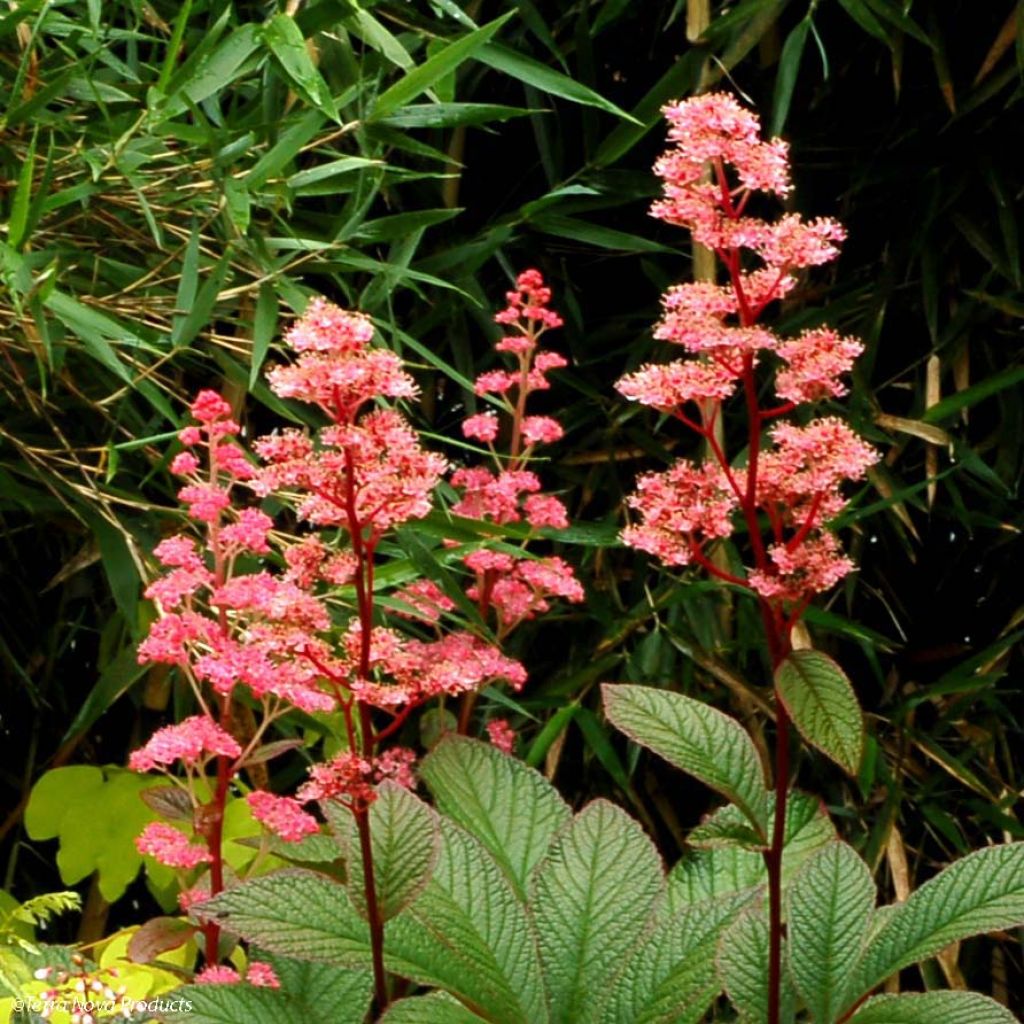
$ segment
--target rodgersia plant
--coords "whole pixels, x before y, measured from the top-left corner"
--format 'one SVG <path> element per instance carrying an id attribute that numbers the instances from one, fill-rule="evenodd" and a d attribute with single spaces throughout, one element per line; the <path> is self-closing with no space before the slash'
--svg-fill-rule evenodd
<path id="1" fill-rule="evenodd" d="M 603 690 L 608 717 L 627 735 L 699 778 L 729 801 L 690 834 L 690 852 L 668 872 L 639 824 L 602 799 L 574 813 L 545 778 L 510 755 L 511 737 L 502 721 L 487 723 L 493 743 L 448 734 L 415 767 L 413 751 L 395 745 L 413 710 L 434 698 L 460 698 L 462 732 L 473 723 L 473 694 L 490 681 L 522 686 L 525 670 L 499 648 L 512 629 L 556 598 L 578 601 L 583 593 L 567 565 L 526 545 L 450 547 L 437 558 L 468 570 L 467 590 L 454 602 L 449 580 L 417 580 L 381 603 L 380 570 L 388 535 L 430 513 L 434 488 L 447 468 L 388 402 L 414 396 L 415 386 L 394 355 L 372 345 L 369 321 L 316 300 L 287 337 L 299 358 L 270 374 L 277 395 L 318 406 L 328 424 L 314 434 L 290 429 L 256 441 L 259 464 L 243 451 L 228 403 L 209 391 L 198 396 L 173 469 L 187 479 L 180 495 L 205 536 L 169 538 L 156 550 L 167 571 L 148 591 L 163 611 L 140 655 L 177 666 L 192 687 L 198 713 L 158 731 L 131 759 L 134 769 L 165 772 L 169 786 L 146 797 L 167 818 L 146 828 L 138 847 L 182 873 L 183 903 L 196 925 L 173 925 L 178 938 L 200 928 L 207 967 L 179 994 L 192 1008 L 159 1016 L 199 1024 L 361 1024 L 369 1016 L 389 1024 L 796 1024 L 1012 1024 L 1012 1014 L 985 996 L 962 991 L 873 996 L 886 979 L 970 935 L 1024 925 L 1024 844 L 993 845 L 943 870 L 899 905 L 879 908 L 869 868 L 836 833 L 819 800 L 790 788 L 791 729 L 853 774 L 861 758 L 864 724 L 850 682 L 826 654 L 793 645 L 793 629 L 812 600 L 854 569 L 828 524 L 843 506 L 842 484 L 862 476 L 876 456 L 839 415 L 815 415 L 815 403 L 840 396 L 860 343 L 825 328 L 783 340 L 760 322 L 801 270 L 834 259 L 843 231 L 834 221 L 751 217 L 752 194 L 785 195 L 789 188 L 786 145 L 760 140 L 758 120 L 729 97 L 714 94 L 667 107 L 674 147 L 656 166 L 666 188 L 654 215 L 683 226 L 718 255 L 724 278 L 671 288 L 657 334 L 687 353 L 678 361 L 641 367 L 618 384 L 623 394 L 675 418 L 697 435 L 708 455 L 639 479 L 624 540 L 674 568 L 696 566 L 757 604 L 775 686 L 776 774 L 770 785 L 752 739 L 737 721 L 701 702 L 671 691 L 609 683 Z M 464 437 L 491 448 L 492 465 L 457 469 L 455 515 L 483 519 L 529 542 L 565 524 L 565 509 L 541 488 L 530 462 L 535 446 L 559 439 L 557 421 L 527 413 L 527 400 L 561 362 L 538 342 L 558 322 L 539 274 L 525 273 L 498 318 L 510 331 L 497 347 L 516 363 L 480 376 L 476 391 L 495 406 L 466 420 Z M 254 861 L 237 876 L 224 866 L 224 806 L 257 765 L 296 745 L 267 738 L 294 711 L 340 717 L 343 748 L 288 797 L 255 788 L 244 797 L 266 833 Z M 252 499 L 270 496 L 293 507 L 299 533 L 281 533 Z M 734 404 L 746 418 L 745 443 L 731 454 L 719 422 Z M 254 959 L 221 964 L 223 931 L 251 942 Z M 476 606 L 476 632 L 450 629 L 457 604 Z M 263 872 L 270 854 L 307 865 Z M 156 929 L 149 942 L 158 952 L 174 945 Z M 414 793 L 418 780 L 430 791 L 432 806 Z"/>
<path id="2" fill-rule="evenodd" d="M 731 1020 L 747 1024 L 1010 1024 L 1013 1015 L 987 997 L 964 991 L 872 996 L 887 978 L 965 937 L 1024 923 L 1024 843 L 995 846 L 968 856 L 924 884 L 903 904 L 878 909 L 871 873 L 853 848 L 840 840 L 819 801 L 790 788 L 790 727 L 852 774 L 862 758 L 863 722 L 852 688 L 838 666 L 820 651 L 793 648 L 792 631 L 811 600 L 853 569 L 828 524 L 843 506 L 842 484 L 860 478 L 876 456 L 839 415 L 814 416 L 814 403 L 839 396 L 860 344 L 824 328 L 784 340 L 759 323 L 762 315 L 794 285 L 793 273 L 834 258 L 843 230 L 833 221 L 761 220 L 747 214 L 753 192 L 785 194 L 789 187 L 785 145 L 760 141 L 758 120 L 727 96 L 714 95 L 667 107 L 675 147 L 657 164 L 666 188 L 654 214 L 687 227 L 725 266 L 726 279 L 670 289 L 658 333 L 688 353 L 681 361 L 644 367 L 619 382 L 623 394 L 675 417 L 699 436 L 709 455 L 639 479 L 625 540 L 673 567 L 696 566 L 747 595 L 759 608 L 776 695 L 776 775 L 770 787 L 751 736 L 730 716 L 679 693 L 610 683 L 603 689 L 608 718 L 631 737 L 707 783 L 730 802 L 691 833 L 691 850 L 667 875 L 649 838 L 624 812 L 599 799 L 574 814 L 542 776 L 496 747 L 454 734 L 443 739 L 418 766 L 435 805 L 385 783 L 371 809 L 378 899 L 390 909 L 382 957 L 401 994 L 380 1019 L 388 1024 L 682 1024 Z M 294 869 L 249 880 L 193 908 L 275 956 L 331 964 L 356 994 L 334 1021 L 362 1021 L 370 993 L 375 939 L 362 907 L 360 862 L 349 845 L 347 885 L 312 870 Z M 466 502 L 500 497 L 519 516 L 521 486 L 494 483 L 523 469 L 525 387 L 538 363 L 529 330 L 506 347 L 520 360 L 518 370 L 486 374 L 478 390 L 504 395 L 512 427 L 508 450 L 496 473 L 466 474 Z M 210 987 L 190 988 L 201 1020 L 281 1018 L 292 999 L 316 996 L 233 986 L 212 996 Z M 746 418 L 745 445 L 730 456 L 717 426 L 734 395 Z M 522 278 L 508 317 L 546 324 L 536 284 Z M 490 445 L 499 435 L 498 419 L 484 412 L 466 422 L 466 436 Z M 488 596 L 487 568 L 471 563 L 477 601 Z M 741 539 L 743 551 L 725 559 L 714 546 Z M 503 631 L 503 610 L 483 602 Z M 774 396 L 761 398 L 774 370 Z"/>

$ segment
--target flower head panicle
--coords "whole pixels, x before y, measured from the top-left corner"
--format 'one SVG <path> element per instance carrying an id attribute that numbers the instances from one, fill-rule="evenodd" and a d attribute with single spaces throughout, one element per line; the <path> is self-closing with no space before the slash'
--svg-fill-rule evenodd
<path id="1" fill-rule="evenodd" d="M 303 495 L 297 510 L 300 517 L 314 525 L 350 527 L 353 513 L 361 529 L 367 529 L 379 535 L 393 527 L 428 514 L 432 506 L 432 493 L 448 466 L 441 455 L 424 450 L 415 431 L 396 410 L 381 408 L 369 412 L 357 423 L 342 423 L 321 431 L 319 447 L 298 438 L 293 431 L 257 441 L 257 451 L 268 461 L 261 475 L 261 490 L 296 489 Z"/>
<path id="2" fill-rule="evenodd" d="M 516 732 L 503 717 L 490 720 L 485 726 L 491 743 L 504 753 L 512 755 L 516 741 Z"/>
<path id="3" fill-rule="evenodd" d="M 255 819 L 265 826 L 268 830 L 287 842 L 296 842 L 319 831 L 319 824 L 314 817 L 302 809 L 302 805 L 295 798 L 278 796 L 263 790 L 255 790 L 245 797 Z"/>
<path id="4" fill-rule="evenodd" d="M 315 299 L 286 335 L 286 340 L 300 355 L 294 364 L 272 368 L 268 375 L 272 390 L 281 397 L 295 399 L 319 406 L 337 423 L 352 422 L 364 404 L 376 397 L 407 398 L 417 395 L 416 383 L 403 369 L 401 359 L 389 351 L 370 347 L 373 331 L 372 323 L 365 315 L 342 310 L 323 299 Z"/>
<path id="5" fill-rule="evenodd" d="M 194 980 L 195 984 L 204 985 L 223 985 L 240 984 L 242 980 L 241 975 L 232 967 L 222 964 L 209 964 L 196 974 Z"/>
<path id="6" fill-rule="evenodd" d="M 669 413 L 691 401 L 702 402 L 711 399 L 720 401 L 732 396 L 739 376 L 717 361 L 702 361 L 690 360 L 659 364 L 650 364 L 620 379 L 615 388 L 626 398 Z"/>
<path id="7" fill-rule="evenodd" d="M 780 398 L 797 404 L 815 402 L 828 397 L 840 397 L 846 394 L 847 388 L 841 377 L 850 371 L 855 360 L 864 350 L 863 344 L 855 338 L 841 336 L 827 327 L 805 332 L 798 337 L 784 342 L 777 348 L 777 353 L 786 365 L 775 375 L 776 392 Z"/>
<path id="8" fill-rule="evenodd" d="M 373 778 L 378 784 L 386 781 L 390 781 L 403 788 L 413 790 L 416 786 L 416 779 L 414 771 L 416 755 L 413 750 L 403 747 L 392 747 L 381 754 L 375 759 L 373 769 Z"/>
<path id="9" fill-rule="evenodd" d="M 483 467 L 459 468 L 451 475 L 452 486 L 462 491 L 462 497 L 452 508 L 453 514 L 476 519 L 489 520 L 501 524 L 520 521 L 522 517 L 521 504 L 523 497 L 540 491 L 540 479 L 530 470 L 504 470 L 495 474 Z"/>
<path id="10" fill-rule="evenodd" d="M 486 412 L 466 418 L 462 424 L 462 432 L 467 439 L 480 441 L 484 443 L 491 443 L 497 438 L 499 431 L 499 421 L 497 415 L 492 412 Z"/>
<path id="11" fill-rule="evenodd" d="M 561 327 L 563 323 L 561 317 L 548 307 L 552 297 L 551 290 L 546 285 L 540 271 L 533 269 L 522 271 L 517 277 L 515 289 L 506 293 L 507 307 L 493 317 L 495 322 L 502 325 L 509 325 L 517 327 L 523 336 L 535 335 L 544 329 Z"/>
<path id="12" fill-rule="evenodd" d="M 245 980 L 255 987 L 278 989 L 281 985 L 279 978 L 271 965 L 265 962 L 253 960 L 249 962 L 246 972 Z"/>
<path id="13" fill-rule="evenodd" d="M 260 510 L 252 508 L 239 510 L 235 521 L 222 529 L 220 536 L 225 543 L 230 545 L 237 551 L 247 551 L 257 554 L 268 554 L 270 550 L 266 537 L 273 526 L 273 520 Z"/>
<path id="14" fill-rule="evenodd" d="M 141 854 L 152 856 L 161 863 L 171 867 L 182 869 L 190 869 L 212 861 L 212 855 L 205 846 L 190 842 L 187 836 L 171 825 L 159 822 L 154 822 L 147 825 L 135 840 L 136 847 Z"/>
<path id="15" fill-rule="evenodd" d="M 535 559 L 512 559 L 499 570 L 478 574 L 478 582 L 468 589 L 468 596 L 478 601 L 485 593 L 505 632 L 522 622 L 551 610 L 550 598 L 559 598 L 574 604 L 584 601 L 585 594 L 570 565 L 557 556 Z"/>
<path id="16" fill-rule="evenodd" d="M 397 609 L 395 613 L 402 617 L 417 619 L 434 624 L 439 622 L 442 615 L 455 609 L 455 602 L 444 593 L 437 584 L 428 579 L 420 579 L 398 590 L 394 596 L 397 600 L 409 606 L 411 610 Z"/>
<path id="17" fill-rule="evenodd" d="M 568 512 L 564 503 L 557 497 L 546 494 L 529 494 L 523 503 L 523 513 L 528 523 L 533 527 L 537 529 L 545 528 L 559 530 L 569 528 Z"/>
<path id="18" fill-rule="evenodd" d="M 764 598 L 779 599 L 794 603 L 805 599 L 810 595 L 827 591 L 854 569 L 852 561 L 842 553 L 835 535 L 826 531 L 816 531 L 791 548 L 780 543 L 769 548 L 771 564 L 766 570 L 755 570 L 749 574 L 749 585 Z"/>
<path id="19" fill-rule="evenodd" d="M 179 761 L 188 769 L 211 757 L 218 756 L 236 758 L 242 753 L 237 740 L 205 715 L 196 715 L 185 719 L 179 723 L 161 728 L 152 735 L 144 746 L 130 754 L 129 766 L 133 771 L 145 772 L 155 768 L 163 770 Z"/>
<path id="20" fill-rule="evenodd" d="M 698 467 L 688 460 L 680 460 L 666 472 L 646 474 L 638 479 L 636 491 L 627 502 L 639 515 L 640 521 L 623 531 L 623 539 L 627 544 L 654 555 L 669 565 L 686 565 L 692 560 L 695 543 L 731 536 L 734 528 L 732 518 L 738 503 L 721 467 L 709 463 Z"/>
<path id="21" fill-rule="evenodd" d="M 235 968 L 222 964 L 209 964 L 196 974 L 194 983 L 200 985 L 233 985 L 240 984 L 244 981 L 256 987 L 280 988 L 280 981 L 270 964 L 260 961 L 249 961 L 244 978 Z"/>
<path id="22" fill-rule="evenodd" d="M 806 220 L 791 212 L 769 222 L 745 211 L 754 190 L 784 196 L 790 189 L 787 145 L 779 140 L 762 141 L 759 119 L 727 94 L 708 94 L 664 107 L 673 147 L 656 162 L 655 172 L 663 181 L 663 197 L 652 206 L 653 216 L 689 228 L 694 241 L 716 251 L 729 280 L 683 283 L 667 290 L 654 336 L 684 348 L 693 358 L 640 367 L 620 380 L 617 388 L 625 397 L 673 415 L 702 436 L 710 455 L 702 467 L 683 460 L 666 472 L 641 475 L 628 503 L 639 519 L 622 533 L 626 543 L 679 567 L 696 560 L 713 576 L 751 588 L 763 601 L 776 603 L 775 619 L 788 630 L 813 595 L 833 585 L 853 568 L 826 525 L 843 507 L 842 483 L 862 478 L 877 455 L 849 426 L 835 416 L 815 420 L 804 426 L 779 421 L 770 431 L 771 446 L 761 444 L 769 423 L 800 405 L 843 396 L 847 389 L 843 379 L 864 346 L 825 327 L 785 340 L 757 322 L 768 306 L 793 291 L 796 269 L 821 265 L 836 258 L 846 230 L 831 217 Z M 750 417 L 747 465 L 731 465 L 712 422 L 719 404 L 739 389 L 743 392 Z M 702 545 L 729 536 L 741 515 L 750 530 L 767 529 L 770 535 L 751 539 L 755 565 L 742 577 L 707 559 Z M 766 364 L 778 365 L 774 387 L 782 405 L 761 409 L 756 372 Z M 682 411 L 690 402 L 697 404 L 698 416 Z"/>
<path id="23" fill-rule="evenodd" d="M 475 691 L 488 684 L 503 681 L 518 691 L 525 683 L 527 674 L 519 662 L 504 655 L 499 649 L 466 632 L 454 632 L 432 641 L 411 640 L 387 629 L 378 628 L 373 630 L 373 650 L 370 655 L 374 678 L 354 679 L 350 689 L 357 699 L 367 704 L 390 710 L 416 706 L 441 695 L 454 696 Z M 349 631 L 349 642 L 354 648 L 358 643 L 360 631 L 357 625 Z"/>
<path id="24" fill-rule="evenodd" d="M 376 796 L 373 786 L 373 765 L 370 761 L 350 751 L 342 751 L 329 761 L 312 765 L 309 770 L 309 780 L 300 786 L 297 793 L 298 800 L 303 803 L 326 800 L 337 800 L 351 807 L 365 807 L 372 803 Z"/>

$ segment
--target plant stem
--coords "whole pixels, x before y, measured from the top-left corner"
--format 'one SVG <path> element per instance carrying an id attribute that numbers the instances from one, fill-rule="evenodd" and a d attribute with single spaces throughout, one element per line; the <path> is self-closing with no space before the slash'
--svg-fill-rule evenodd
<path id="1" fill-rule="evenodd" d="M 356 503 L 355 458 L 350 448 L 344 451 L 345 465 L 345 505 L 352 548 L 358 563 L 355 580 L 360 632 L 358 675 L 361 680 L 369 680 L 372 643 L 373 615 L 374 539 L 365 538 Z M 376 1014 L 382 1014 L 389 1003 L 387 979 L 383 958 L 384 926 L 377 898 L 369 807 L 360 806 L 353 809 L 359 839 L 365 901 L 370 935 Z M 372 764 L 376 740 L 371 709 L 367 704 L 357 701 L 360 725 L 363 757 Z"/>
<path id="2" fill-rule="evenodd" d="M 769 967 L 768 990 L 768 1024 L 780 1024 L 782 945 L 782 860 L 785 837 L 785 818 L 789 786 L 789 716 L 782 702 L 777 699 L 776 704 L 777 746 L 776 751 L 774 823 L 771 847 L 764 855 L 768 876 L 769 904 Z"/>
<path id="3" fill-rule="evenodd" d="M 369 807 L 361 807 L 354 810 L 354 814 L 359 838 L 361 859 L 363 871 L 363 884 L 370 935 L 376 1009 L 378 1014 L 383 1013 L 389 1002 L 387 979 L 383 958 L 384 926 L 377 898 L 369 812 Z M 371 758 L 374 739 L 370 708 L 361 702 L 359 709 L 364 751 L 368 751 Z"/>

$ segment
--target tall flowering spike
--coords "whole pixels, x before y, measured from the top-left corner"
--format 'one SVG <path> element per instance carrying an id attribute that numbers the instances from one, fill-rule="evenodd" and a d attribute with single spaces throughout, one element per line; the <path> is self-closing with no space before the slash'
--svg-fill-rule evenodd
<path id="1" fill-rule="evenodd" d="M 494 321 L 509 331 L 494 347 L 515 360 L 512 368 L 488 371 L 476 377 L 475 394 L 494 397 L 502 412 L 489 409 L 463 420 L 463 436 L 490 446 L 493 465 L 458 468 L 450 478 L 461 497 L 451 510 L 458 515 L 503 524 L 524 521 L 536 529 L 562 530 L 569 526 L 568 510 L 558 497 L 541 492 L 541 478 L 526 465 L 538 447 L 558 442 L 565 433 L 560 421 L 551 416 L 526 413 L 531 393 L 549 388 L 548 373 L 567 364 L 559 353 L 540 349 L 539 341 L 546 332 L 563 325 L 562 317 L 550 306 L 552 294 L 539 271 L 531 269 L 518 274 L 515 288 L 506 294 L 506 306 L 494 316 Z M 481 550 L 469 553 L 463 561 L 476 579 L 467 592 L 485 617 L 493 613 L 499 638 L 522 622 L 550 609 L 550 599 L 559 598 L 572 602 L 583 601 L 584 593 L 570 566 L 558 558 L 537 560 Z"/>
<path id="2" fill-rule="evenodd" d="M 623 540 L 675 567 L 695 563 L 728 582 L 748 587 L 766 604 L 787 633 L 809 600 L 853 570 L 826 524 L 843 508 L 842 484 L 862 478 L 877 454 L 842 421 L 830 416 L 802 425 L 770 422 L 802 405 L 845 395 L 845 377 L 863 348 L 859 341 L 822 327 L 785 340 L 759 322 L 764 310 L 795 287 L 794 271 L 833 260 L 846 233 L 839 223 L 826 217 L 808 221 L 790 212 L 771 222 L 747 215 L 746 207 L 753 191 L 784 197 L 791 190 L 787 146 L 780 140 L 763 141 L 757 116 L 728 95 L 719 92 L 665 106 L 672 146 L 656 163 L 655 172 L 663 181 L 663 197 L 652 205 L 652 216 L 689 229 L 695 241 L 713 249 L 724 269 L 724 280 L 681 283 L 667 290 L 654 336 L 688 352 L 687 358 L 644 366 L 624 376 L 616 387 L 626 398 L 668 413 L 703 437 L 712 455 L 702 467 L 682 459 L 666 472 L 644 474 L 628 503 L 637 520 L 624 531 Z M 750 418 L 746 459 L 733 465 L 704 416 L 741 390 Z M 707 557 L 706 544 L 731 536 L 740 518 L 747 524 L 753 564 L 743 576 L 732 575 Z M 761 408 L 758 374 L 775 367 L 776 405 Z"/>
<path id="3" fill-rule="evenodd" d="M 372 322 L 364 314 L 346 311 L 321 298 L 312 300 L 304 314 L 287 333 L 286 341 L 300 355 L 295 364 L 273 368 L 268 375 L 272 390 L 281 397 L 295 399 L 320 406 L 336 422 L 351 422 L 364 404 L 376 397 L 404 398 L 416 396 L 417 390 L 413 379 L 404 371 L 400 358 L 389 351 L 369 346 L 374 332 Z"/>

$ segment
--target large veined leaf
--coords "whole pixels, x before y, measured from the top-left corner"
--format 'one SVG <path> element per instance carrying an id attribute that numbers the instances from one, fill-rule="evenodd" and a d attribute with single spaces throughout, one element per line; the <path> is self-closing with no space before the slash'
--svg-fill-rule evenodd
<path id="1" fill-rule="evenodd" d="M 490 744 L 454 736 L 445 739 L 420 764 L 420 774 L 434 795 L 438 808 L 481 841 L 511 880 L 520 896 L 525 898 L 529 873 L 545 854 L 555 833 L 570 820 L 570 808 L 542 775 L 519 760 L 506 755 Z"/>
<path id="2" fill-rule="evenodd" d="M 436 816 L 430 808 L 406 789 L 386 781 L 377 788 L 377 798 L 370 807 L 369 818 L 377 904 L 383 921 L 389 920 L 410 904 L 427 883 L 438 853 L 439 839 Z M 363 867 L 355 818 L 351 811 L 336 803 L 330 803 L 324 807 L 342 846 L 346 860 L 349 894 L 353 904 L 363 917 L 367 917 Z"/>
<path id="3" fill-rule="evenodd" d="M 824 653 L 814 650 L 795 650 L 777 668 L 775 678 L 776 690 L 800 733 L 807 742 L 820 750 L 852 775 L 856 775 L 863 755 L 864 729 L 862 712 L 849 680 L 838 665 Z"/>
<path id="4" fill-rule="evenodd" d="M 871 938 L 850 988 L 848 1004 L 903 968 L 932 956 L 953 942 L 982 933 L 1021 926 L 1024 922 L 1024 842 L 990 847 L 965 856 L 917 889 L 904 903 L 887 910 L 884 922 Z"/>
<path id="5" fill-rule="evenodd" d="M 762 1022 L 768 1020 L 768 986 L 769 928 L 766 908 L 751 906 L 738 916 L 722 934 L 718 944 L 717 961 L 719 975 L 731 1002 L 743 1021 Z M 793 992 L 784 976 L 782 990 L 781 1021 L 790 1022 L 793 1016 Z"/>
<path id="6" fill-rule="evenodd" d="M 434 992 L 426 995 L 403 999 L 394 1002 L 380 1019 L 380 1024 L 479 1024 L 486 1020 L 471 1011 L 445 992 Z"/>
<path id="7" fill-rule="evenodd" d="M 530 902 L 545 972 L 552 1021 L 579 1024 L 597 1020 L 609 978 L 641 937 L 664 886 L 663 866 L 653 844 L 633 819 L 604 800 L 591 802 L 555 840 L 547 857 L 535 871 Z"/>
<path id="8" fill-rule="evenodd" d="M 870 999 L 851 1019 L 850 1024 L 1018 1024 L 1017 1018 L 1005 1007 L 985 996 L 976 993 L 936 991 L 901 995 L 883 995 Z"/>
<path id="9" fill-rule="evenodd" d="M 443 989 L 494 1024 L 544 1024 L 547 1020 L 536 940 L 526 910 L 505 875 L 478 840 L 445 818 L 440 819 L 442 846 L 432 878 L 414 904 L 387 925 L 385 951 L 388 968 L 396 974 Z"/>
<path id="10" fill-rule="evenodd" d="M 725 846 L 695 851 L 683 857 L 668 874 L 668 903 L 674 909 L 688 903 L 700 903 L 726 894 L 744 891 L 767 883 L 767 875 L 762 854 L 739 846 Z M 792 792 L 787 802 L 783 870 L 784 885 L 811 856 L 836 838 L 835 829 L 823 809 L 819 800 L 801 792 Z M 742 819 L 735 807 L 725 807 L 715 812 L 711 819 L 725 818 L 726 825 L 741 823 Z M 773 799 L 769 799 L 769 828 L 773 820 Z"/>
<path id="11" fill-rule="evenodd" d="M 344 886 L 320 874 L 304 869 L 287 869 L 253 879 L 226 891 L 196 907 L 195 912 L 201 919 L 214 920 L 230 931 L 272 952 L 288 957 L 361 967 L 368 964 L 369 935 L 366 923 L 358 915 Z"/>
<path id="12" fill-rule="evenodd" d="M 603 1024 L 697 1024 L 721 990 L 714 959 L 720 933 L 752 899 L 753 893 L 748 891 L 697 904 L 685 905 L 673 914 L 666 900 L 662 903 L 644 937 L 612 979 L 602 1018 Z"/>
<path id="13" fill-rule="evenodd" d="M 281 988 L 302 1011 L 304 1024 L 362 1024 L 372 994 L 372 970 L 360 970 L 274 956 L 269 958 L 281 984 Z"/>
<path id="14" fill-rule="evenodd" d="M 767 790 L 761 761 L 750 737 L 738 722 L 711 706 L 678 693 L 633 685 L 605 684 L 602 689 L 606 713 L 613 724 L 632 739 L 719 792 L 741 809 L 763 837 L 767 835 Z"/>
<path id="15" fill-rule="evenodd" d="M 791 974 L 795 985 L 817 1024 L 831 1024 L 843 1009 L 842 1000 L 850 977 L 862 952 L 874 907 L 876 889 L 868 867 L 851 847 L 840 841 L 828 845 L 808 861 L 795 877 L 788 891 L 788 916 L 787 931 Z"/>
<path id="16" fill-rule="evenodd" d="M 314 1024 L 363 1024 L 369 1005 L 372 991 L 372 977 L 369 971 L 353 970 L 325 964 L 304 963 L 276 958 L 272 963 L 281 983 L 280 990 L 241 985 L 192 985 L 178 989 L 164 997 L 164 1002 L 176 1008 L 157 1015 L 160 1021 L 201 1024 Z"/>
<path id="17" fill-rule="evenodd" d="M 293 1005 L 282 992 L 267 988 L 261 988 L 245 985 L 221 985 L 206 984 L 186 986 L 177 990 L 165 1000 L 171 1009 L 159 1014 L 156 1018 L 167 1023 L 192 1021 L 196 1024 L 236 1024 L 243 1020 L 250 1024 L 304 1024 L 301 1007 Z M 365 1016 L 365 1003 L 361 1010 Z"/>

